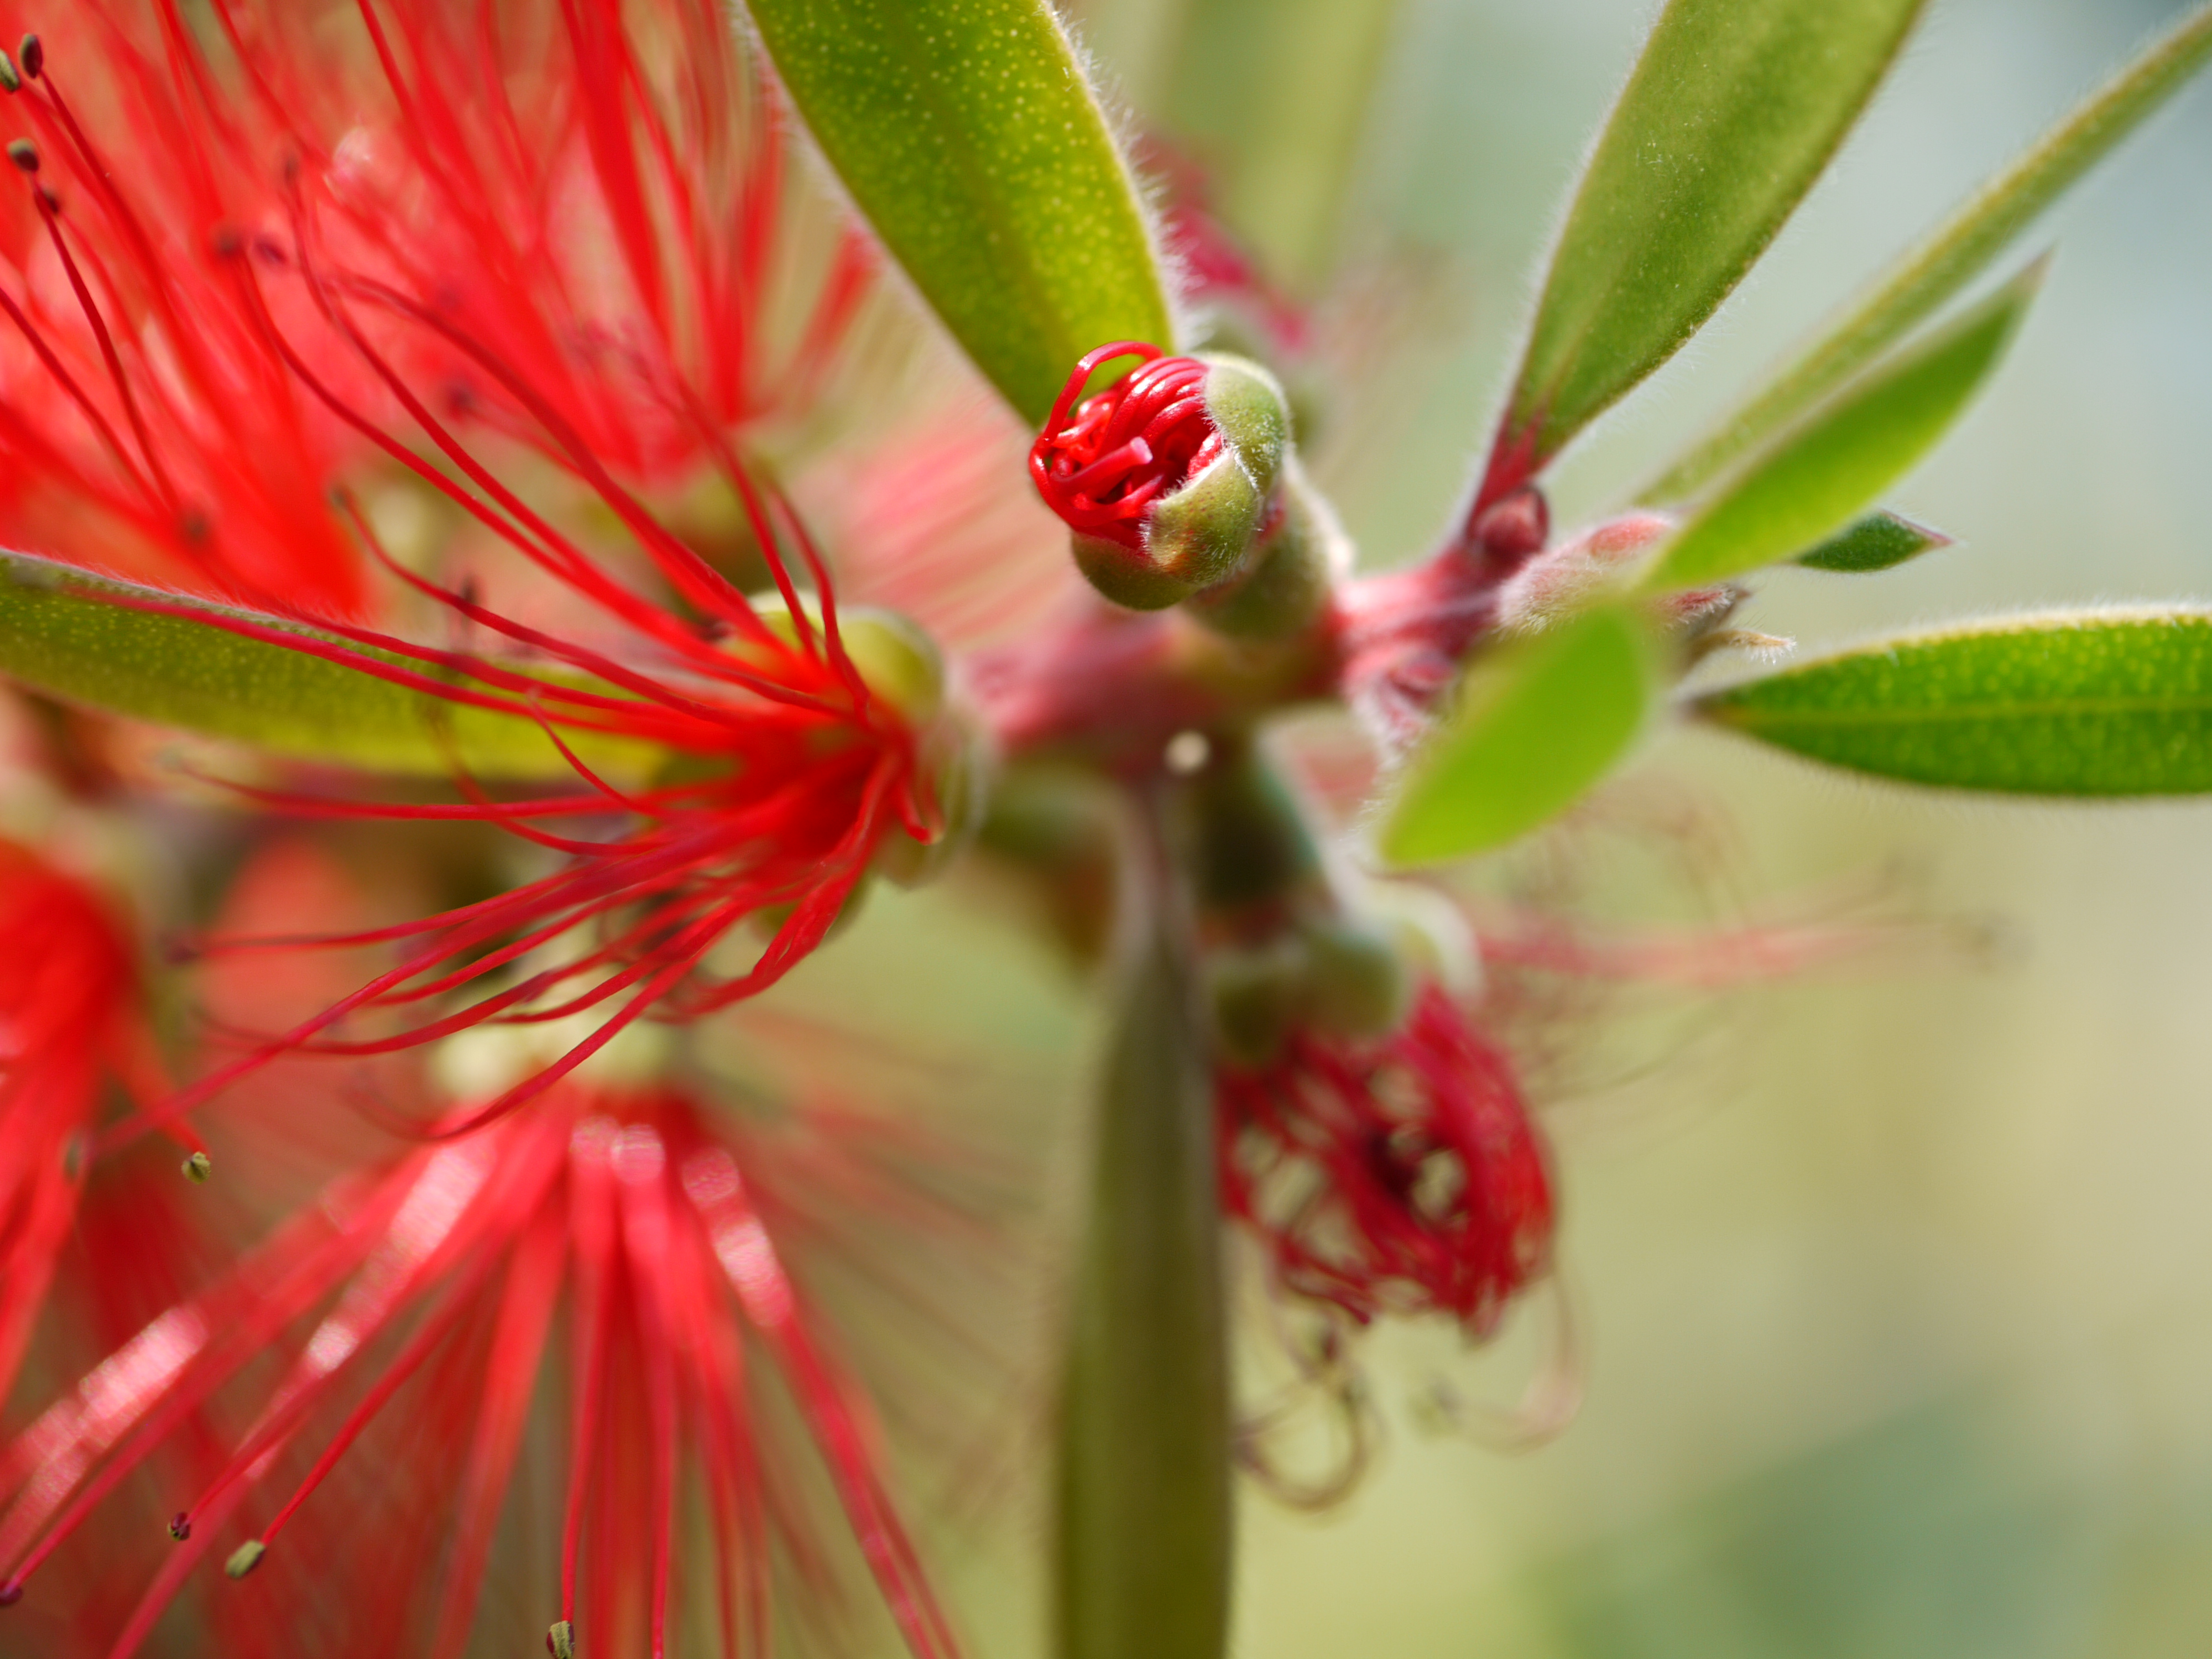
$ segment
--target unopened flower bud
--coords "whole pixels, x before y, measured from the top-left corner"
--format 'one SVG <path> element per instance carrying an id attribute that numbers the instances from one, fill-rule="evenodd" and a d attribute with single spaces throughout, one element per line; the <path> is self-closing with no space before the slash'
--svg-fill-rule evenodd
<path id="1" fill-rule="evenodd" d="M 1279 1054 L 1307 1001 L 1310 962 L 1304 943 L 1295 933 L 1283 933 L 1259 945 L 1232 945 L 1210 952 L 1206 962 L 1205 986 L 1216 1053 L 1224 1061 L 1249 1067 L 1265 1065 Z"/>
<path id="2" fill-rule="evenodd" d="M 918 742 L 916 764 L 927 775 L 936 810 L 935 834 L 924 840 L 909 831 L 888 835 L 879 847 L 873 867 L 896 885 L 911 889 L 927 884 L 946 867 L 956 855 L 973 842 L 988 811 L 996 756 L 988 733 L 978 724 L 958 717 L 957 709 L 933 723 Z"/>
<path id="3" fill-rule="evenodd" d="M 1674 519 L 1663 514 L 1639 510 L 1605 521 L 1527 561 L 1500 589 L 1498 604 L 1498 625 L 1507 632 L 1537 633 L 1580 612 L 1610 594 L 1626 592 L 1633 581 L 1640 560 L 1675 528 Z"/>
<path id="4" fill-rule="evenodd" d="M 1218 921 L 1234 933 L 1248 933 L 1253 925 L 1281 917 L 1304 898 L 1326 890 L 1320 848 L 1297 796 L 1267 756 L 1247 738 L 1222 734 L 1204 769 L 1182 781 L 1175 795 L 1180 850 L 1203 925 Z"/>
<path id="5" fill-rule="evenodd" d="M 1549 538 L 1549 505 L 1540 489 L 1532 483 L 1513 491 L 1486 508 L 1469 527 L 1467 539 L 1481 556 L 1492 578 L 1505 577 L 1543 550 Z"/>
<path id="6" fill-rule="evenodd" d="M 837 617 L 839 644 L 871 693 L 915 726 L 926 726 L 941 709 L 946 684 L 943 661 L 933 641 L 915 623 L 895 612 L 872 607 L 839 607 Z M 751 595 L 750 601 L 763 623 L 787 645 L 799 646 L 801 633 L 780 592 Z M 800 593 L 802 613 L 811 636 L 818 642 L 823 638 L 823 617 L 817 600 L 811 594 Z"/>
<path id="7" fill-rule="evenodd" d="M 1306 1015 L 1314 1028 L 1333 1036 L 1364 1040 L 1386 1036 L 1401 1024 L 1411 1006 L 1413 981 L 1389 927 L 1350 915 L 1333 914 L 1304 918 L 1299 929 L 1308 955 Z"/>
<path id="8" fill-rule="evenodd" d="M 1241 572 L 1189 599 L 1191 614 L 1217 633 L 1243 640 L 1280 639 L 1297 633 L 1321 615 L 1334 578 L 1347 572 L 1352 562 L 1351 544 L 1328 502 L 1310 483 L 1293 455 L 1282 468 L 1274 502 Z"/>
<path id="9" fill-rule="evenodd" d="M 1088 579 L 1107 597 L 1133 610 L 1161 609 L 1239 574 L 1272 510 L 1275 485 L 1290 444 L 1290 416 L 1283 389 L 1262 367 L 1233 356 L 1170 357 L 1146 345 L 1121 342 L 1089 353 L 1078 365 L 1030 453 L 1030 471 L 1039 493 L 1073 531 L 1074 556 Z M 1082 391 L 1099 365 L 1128 355 L 1144 358 L 1140 367 L 1102 392 L 1083 398 Z"/>

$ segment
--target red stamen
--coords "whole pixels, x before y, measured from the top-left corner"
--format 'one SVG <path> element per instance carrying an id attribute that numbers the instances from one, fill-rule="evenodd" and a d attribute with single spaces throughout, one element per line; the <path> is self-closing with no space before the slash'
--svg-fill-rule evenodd
<path id="1" fill-rule="evenodd" d="M 1207 415 L 1204 397 L 1206 368 L 1192 358 L 1163 356 L 1157 347 L 1126 341 L 1097 349 L 1078 362 L 1030 454 L 1032 481 L 1046 502 L 1073 530 L 1141 550 L 1145 511 L 1158 496 L 1172 492 L 1219 455 L 1225 441 Z M 1104 391 L 1078 402 L 1095 370 L 1108 362 L 1133 355 L 1142 360 L 1139 367 Z"/>
<path id="2" fill-rule="evenodd" d="M 1301 1034 L 1281 1060 L 1253 1072 L 1223 1070 L 1218 1079 L 1223 1206 L 1264 1243 L 1281 1290 L 1334 1305 L 1363 1325 L 1382 1313 L 1445 1313 L 1478 1335 L 1489 1332 L 1509 1299 L 1548 1266 L 1553 1208 L 1544 1152 L 1507 1064 L 1439 989 L 1425 989 L 1405 1029 L 1382 1043 L 1364 1048 L 1333 1044 Z"/>
<path id="3" fill-rule="evenodd" d="M 568 1090 L 543 1113 L 511 1120 L 464 1147 L 412 1157 L 318 1219 L 273 1242 L 199 1302 L 177 1312 L 194 1334 L 164 1348 L 143 1335 L 112 1363 L 138 1367 L 129 1419 L 102 1428 L 39 1424 L 0 1462 L 0 1487 L 38 1494 L 32 1524 L 60 1511 L 33 1556 L 4 1582 L 16 1586 L 64 1532 L 148 1459 L 188 1413 L 314 1304 L 336 1297 L 208 1495 L 172 1528 L 180 1540 L 124 1623 L 115 1659 L 139 1645 L 195 1564 L 222 1551 L 225 1524 L 270 1481 L 278 1448 L 297 1438 L 347 1375 L 373 1364 L 376 1374 L 325 1439 L 313 1466 L 258 1535 L 298 1534 L 292 1569 L 330 1593 L 319 1553 L 335 1541 L 361 1562 L 360 1517 L 313 1498 L 372 1430 L 397 1431 L 390 1403 L 412 1377 L 438 1390 L 421 1419 L 432 1436 L 466 1437 L 466 1449 L 426 1444 L 424 1455 L 454 1470 L 458 1497 L 424 1496 L 457 1516 L 442 1577 L 422 1592 L 436 1612 L 432 1659 L 450 1659 L 468 1643 L 485 1563 L 561 1292 L 571 1297 L 569 1455 L 561 1549 L 561 1619 L 585 1651 L 673 1648 L 685 1574 L 700 1559 L 678 1553 L 672 1528 L 681 1468 L 696 1461 L 717 1530 L 735 1557 L 716 1564 L 718 1621 L 726 1653 L 770 1630 L 768 1561 L 778 1544 L 805 1573 L 828 1560 L 802 1533 L 771 1542 L 769 1526 L 802 1527 L 803 1503 L 778 1501 L 756 1448 L 745 1346 L 752 1338 L 800 1406 L 870 1565 L 917 1659 L 951 1659 L 954 1641 L 887 1499 L 846 1380 L 831 1367 L 731 1152 L 678 1097 L 597 1099 Z M 380 1591 L 402 1599 L 378 1617 L 404 1630 L 410 1581 L 379 1571 Z M 495 1283 L 498 1310 L 488 1342 L 477 1347 L 465 1331 Z M 386 1358 L 377 1339 L 405 1334 Z"/>

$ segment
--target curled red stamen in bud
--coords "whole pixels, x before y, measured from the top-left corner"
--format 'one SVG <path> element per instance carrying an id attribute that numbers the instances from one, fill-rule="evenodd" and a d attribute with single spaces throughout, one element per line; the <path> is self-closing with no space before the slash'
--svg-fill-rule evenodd
<path id="1" fill-rule="evenodd" d="M 44 48 L 40 38 L 36 33 L 28 33 L 22 37 L 19 45 L 18 56 L 23 74 L 34 81 L 41 76 L 44 66 Z"/>
<path id="2" fill-rule="evenodd" d="M 1172 492 L 1218 455 L 1225 441 L 1207 412 L 1205 394 L 1207 367 L 1192 358 L 1164 356 L 1156 346 L 1121 341 L 1098 348 L 1079 360 L 1030 453 L 1030 475 L 1045 502 L 1074 531 L 1139 550 L 1146 512 L 1155 501 Z M 1085 399 L 1080 394 L 1094 372 L 1104 363 L 1131 355 L 1141 358 L 1140 366 L 1103 392 Z"/>

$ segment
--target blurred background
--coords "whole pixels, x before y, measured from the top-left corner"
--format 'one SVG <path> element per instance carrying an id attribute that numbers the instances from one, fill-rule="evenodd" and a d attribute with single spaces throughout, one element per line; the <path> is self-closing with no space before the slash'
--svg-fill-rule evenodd
<path id="1" fill-rule="evenodd" d="M 1564 1278 L 1587 1396 L 1578 1421 L 1540 1449 L 1509 1453 L 1437 1431 L 1437 1366 L 1464 1395 L 1510 1400 L 1547 1337 L 1522 1330 L 1470 1367 L 1415 1332 L 1370 1345 L 1388 1445 L 1351 1498 L 1316 1517 L 1246 1494 L 1237 1651 L 1249 1659 L 1382 1654 L 1395 1659 L 1730 1659 L 1730 1656 L 2197 1656 L 2212 1647 L 2212 806 L 1997 806 L 1850 783 L 1707 732 L 1659 739 L 1596 813 L 1581 885 L 1611 921 L 1899 922 L 1893 945 L 1779 982 L 1553 1013 L 1536 1070 L 1562 1170 Z M 1089 0 L 1078 24 L 1135 122 L 1196 165 L 1218 210 L 1289 294 L 1317 307 L 1317 461 L 1372 563 L 1413 557 L 1441 531 L 1504 378 L 1548 228 L 1654 8 L 1638 0 Z M 2212 595 L 2212 93 L 2202 84 L 2104 167 L 2021 252 L 2056 242 L 2053 276 L 1993 391 L 1892 503 L 1959 538 L 1958 546 L 1881 578 L 1775 574 L 1741 619 L 1810 647 L 1965 612 Z M 1938 0 L 1836 169 L 1714 328 L 1571 456 L 1554 498 L 1565 524 L 1606 511 L 1781 350 L 2179 8 L 2154 0 Z M 1050 1094 L 1068 1085 L 1080 1041 L 1051 974 L 982 937 L 960 948 Z M 1039 1516 L 970 1543 L 963 1588 L 990 1655 L 1035 1650 Z M 871 921 L 880 948 L 944 962 L 951 908 L 923 896 Z M 1615 828 L 1665 820 L 1683 857 L 1614 858 Z"/>

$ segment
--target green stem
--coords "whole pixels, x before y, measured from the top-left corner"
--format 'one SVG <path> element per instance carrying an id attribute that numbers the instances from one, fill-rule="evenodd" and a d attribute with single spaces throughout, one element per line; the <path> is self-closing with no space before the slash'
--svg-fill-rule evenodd
<path id="1" fill-rule="evenodd" d="M 1157 892 L 1105 1055 L 1092 1182 L 1093 1200 L 1076 1284 L 1060 1424 L 1055 1650 L 1061 1659 L 1218 1659 L 1226 1649 L 1231 1570 L 1231 1413 L 1211 1093 L 1195 998 L 1191 945 L 1176 902 Z"/>

